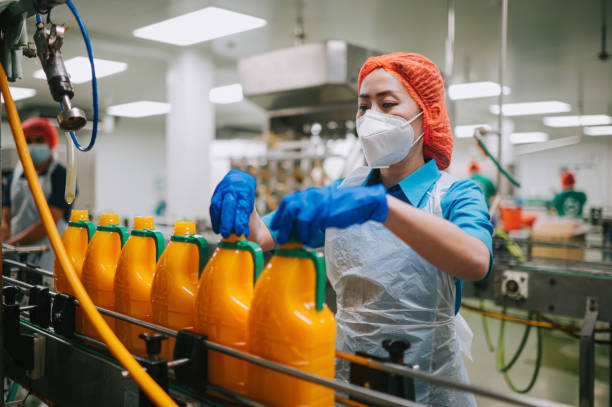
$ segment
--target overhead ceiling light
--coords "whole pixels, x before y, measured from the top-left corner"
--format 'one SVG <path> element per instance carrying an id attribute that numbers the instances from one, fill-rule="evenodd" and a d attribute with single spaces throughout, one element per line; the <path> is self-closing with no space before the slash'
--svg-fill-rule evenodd
<path id="1" fill-rule="evenodd" d="M 223 86 L 214 88 L 209 91 L 209 100 L 214 103 L 223 104 L 238 102 L 242 100 L 243 96 L 241 84 L 230 84 L 232 85 Z"/>
<path id="2" fill-rule="evenodd" d="M 571 105 L 558 101 L 543 101 L 541 102 L 513 103 L 503 105 L 503 116 L 510 116 L 535 115 L 541 114 L 558 113 L 571 111 Z M 490 105 L 489 110 L 492 114 L 497 115 L 499 114 L 499 105 Z"/>
<path id="3" fill-rule="evenodd" d="M 612 124 L 612 117 L 601 114 L 599 115 L 566 116 L 543 117 L 543 124 L 550 127 L 569 127 L 592 126 Z"/>
<path id="4" fill-rule="evenodd" d="M 10 92 L 12 97 L 14 101 L 16 101 L 29 98 L 35 96 L 37 92 L 35 89 L 18 87 L 9 87 Z M 1 102 L 4 103 L 4 98 L 0 96 Z"/>
<path id="5" fill-rule="evenodd" d="M 111 106 L 107 109 L 107 113 L 113 116 L 117 116 L 134 118 L 138 118 L 157 115 L 165 114 L 170 111 L 170 105 L 166 103 L 150 101 L 140 101 Z"/>
<path id="6" fill-rule="evenodd" d="M 549 138 L 548 134 L 543 132 L 519 132 L 510 134 L 510 140 L 512 144 L 522 144 L 529 143 L 544 142 L 548 140 Z"/>
<path id="7" fill-rule="evenodd" d="M 585 127 L 583 131 L 585 135 L 592 136 L 601 136 L 612 135 L 612 126 L 598 126 L 594 127 Z"/>
<path id="8" fill-rule="evenodd" d="M 137 37 L 181 46 L 185 46 L 245 31 L 265 26 L 267 20 L 216 7 L 206 7 L 206 8 L 133 30 L 133 35 Z"/>
<path id="9" fill-rule="evenodd" d="M 66 60 L 65 63 L 66 68 L 70 75 L 71 83 L 78 84 L 88 82 L 92 80 L 91 71 L 91 66 L 88 58 L 80 56 Z M 128 66 L 126 63 L 102 59 L 94 58 L 94 64 L 97 78 L 99 79 L 103 77 L 115 74 L 126 70 Z M 34 77 L 40 79 L 47 79 L 43 69 L 34 72 Z"/>
<path id="10" fill-rule="evenodd" d="M 474 124 L 472 125 L 460 125 L 455 127 L 454 129 L 454 133 L 457 138 L 468 138 L 473 136 L 475 129 L 481 127 L 486 129 L 487 131 L 492 130 L 490 126 L 486 124 Z"/>
<path id="11" fill-rule="evenodd" d="M 455 84 L 449 86 L 449 96 L 451 100 L 455 100 L 479 98 L 498 96 L 500 92 L 500 85 L 497 83 L 489 81 L 485 81 L 483 82 L 478 82 Z M 510 88 L 504 85 L 503 92 L 507 96 L 510 92 Z"/>

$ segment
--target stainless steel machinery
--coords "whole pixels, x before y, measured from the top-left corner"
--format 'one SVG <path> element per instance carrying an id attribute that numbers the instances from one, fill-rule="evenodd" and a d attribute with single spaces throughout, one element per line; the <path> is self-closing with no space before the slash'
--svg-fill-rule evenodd
<path id="1" fill-rule="evenodd" d="M 580 342 L 579 373 L 579 393 L 580 407 L 592 407 L 594 402 L 594 367 L 595 325 L 597 321 L 608 322 L 612 328 L 612 262 L 592 262 L 558 259 L 532 259 L 518 260 L 507 250 L 509 242 L 497 237 L 494 241 L 495 260 L 492 275 L 484 282 L 464 283 L 463 298 L 472 298 L 493 300 L 499 306 L 583 319 L 581 329 L 574 334 Z M 531 253 L 532 245 L 574 249 L 579 248 L 596 249 L 612 253 L 612 247 L 585 245 L 581 246 L 570 243 L 535 241 L 524 239 L 514 241 L 526 253 Z M 610 352 L 610 366 L 612 366 L 612 352 Z M 612 376 L 610 376 L 610 388 L 612 388 Z"/>

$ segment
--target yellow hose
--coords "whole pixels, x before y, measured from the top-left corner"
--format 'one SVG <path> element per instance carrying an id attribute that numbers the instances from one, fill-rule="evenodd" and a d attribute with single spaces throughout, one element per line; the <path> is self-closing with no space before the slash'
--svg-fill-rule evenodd
<path id="1" fill-rule="evenodd" d="M 114 334 L 98 311 L 75 273 L 73 265 L 68 256 L 57 229 L 43 192 L 39 183 L 37 174 L 29 153 L 16 107 L 9 90 L 8 80 L 2 64 L 0 64 L 0 86 L 4 101 L 7 114 L 19 156 L 31 191 L 52 247 L 69 283 L 85 314 L 96 329 L 114 356 L 124 367 L 153 402 L 158 406 L 178 406 L 170 397 L 143 369 Z"/>

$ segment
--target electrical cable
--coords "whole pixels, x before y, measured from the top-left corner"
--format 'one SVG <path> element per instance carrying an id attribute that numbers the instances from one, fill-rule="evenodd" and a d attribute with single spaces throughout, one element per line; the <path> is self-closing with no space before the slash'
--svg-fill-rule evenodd
<path id="1" fill-rule="evenodd" d="M 505 328 L 506 320 L 501 320 L 498 342 L 497 357 L 497 369 L 503 373 L 506 382 L 512 391 L 522 394 L 527 393 L 533 388 L 539 374 L 542 358 L 542 338 L 541 327 L 537 327 L 537 350 L 535 366 L 532 376 L 526 387 L 522 388 L 518 388 L 509 376 L 509 371 L 522 353 L 530 332 L 531 326 L 527 326 L 520 344 L 515 354 L 507 365 L 505 362 Z M 502 314 L 505 314 L 506 309 L 505 306 L 502 310 Z"/>
<path id="2" fill-rule="evenodd" d="M 8 81 L 2 64 L 0 64 L 0 88 L 4 99 L 5 107 L 17 150 L 33 197 L 41 219 L 58 261 L 83 311 L 94 326 L 114 356 L 129 372 L 131 376 L 153 402 L 159 406 L 177 406 L 167 393 L 148 375 L 114 334 L 96 308 L 76 274 L 72 263 L 63 244 L 38 179 L 38 177 L 29 152 L 15 103 L 10 93 Z"/>
<path id="3" fill-rule="evenodd" d="M 491 352 L 495 350 L 493 342 L 490 331 L 487 317 L 485 314 L 481 314 L 482 321 L 484 333 L 485 333 L 485 337 L 488 347 Z M 480 302 L 480 309 L 484 311 L 484 300 L 483 298 Z"/>
<path id="4" fill-rule="evenodd" d="M 571 332 L 579 331 L 581 327 L 567 326 L 552 322 L 544 322 L 535 320 L 531 320 L 486 310 L 482 310 L 478 308 L 462 303 L 461 307 L 471 311 L 483 314 L 494 318 L 511 322 L 539 327 L 552 329 L 567 330 Z M 597 328 L 595 332 L 610 332 L 610 328 Z M 538 314 L 536 311 L 534 314 Z"/>
<path id="5" fill-rule="evenodd" d="M 65 2 L 72 12 L 79 26 L 86 46 L 91 68 L 92 80 L 92 94 L 94 115 L 93 120 L 93 128 L 89 144 L 87 147 L 83 147 L 78 141 L 74 132 L 70 132 L 70 135 L 75 146 L 81 151 L 85 152 L 89 151 L 94 147 L 96 140 L 98 128 L 99 113 L 98 98 L 97 79 L 95 71 L 94 59 L 93 52 L 89 36 L 85 26 L 76 8 L 71 0 Z"/>
<path id="6" fill-rule="evenodd" d="M 573 330 L 566 330 L 566 329 L 550 319 L 538 312 L 535 312 L 535 314 L 538 318 L 557 326 L 559 330 L 576 339 L 580 339 L 580 336 L 573 332 L 580 330 L 580 328 Z M 612 340 L 602 340 L 594 339 L 594 343 L 602 345 L 612 346 Z M 610 328 L 606 329 L 607 328 L 598 328 L 593 331 L 596 333 L 612 333 Z"/>
<path id="7" fill-rule="evenodd" d="M 71 28 L 76 21 L 76 17 L 75 19 L 74 16 L 70 24 L 66 27 L 64 32 L 66 32 L 71 29 Z"/>
<path id="8" fill-rule="evenodd" d="M 495 312 L 477 308 L 464 303 L 462 303 L 461 307 L 473 312 L 479 313 L 486 316 L 515 323 L 534 326 L 549 329 L 555 329 L 563 332 L 575 338 L 579 338 L 579 336 L 574 333 L 582 329 L 579 327 L 562 325 L 557 323 L 534 311 L 534 313 L 538 318 L 546 322 L 531 320 L 502 314 Z M 596 328 L 595 333 L 612 333 L 612 328 Z M 599 340 L 595 340 L 595 344 L 612 345 L 612 341 Z"/>
<path id="9" fill-rule="evenodd" d="M 10 391 L 7 397 L 6 402 L 11 402 L 15 399 L 18 389 L 18 383 L 15 381 L 13 381 Z"/>
<path id="10" fill-rule="evenodd" d="M 485 153 L 494 163 L 500 172 L 512 183 L 516 186 L 520 188 L 521 184 L 511 175 L 505 170 L 497 160 L 490 152 L 487 148 L 484 143 L 479 136 L 478 137 L 475 131 L 474 137 L 477 141 L 480 147 Z"/>
<path id="11" fill-rule="evenodd" d="M 499 347 L 504 344 L 505 338 L 504 340 L 505 321 L 502 320 L 500 328 L 500 335 L 498 339 L 497 367 L 500 372 L 506 372 L 510 370 L 516 362 L 523 351 L 529 337 L 532 326 L 526 325 L 522 338 L 516 351 L 509 362 L 505 365 L 504 358 L 504 354 L 505 350 Z M 533 318 L 532 317 L 533 313 L 529 313 L 529 319 Z M 503 308 L 502 313 L 506 312 L 506 308 Z"/>

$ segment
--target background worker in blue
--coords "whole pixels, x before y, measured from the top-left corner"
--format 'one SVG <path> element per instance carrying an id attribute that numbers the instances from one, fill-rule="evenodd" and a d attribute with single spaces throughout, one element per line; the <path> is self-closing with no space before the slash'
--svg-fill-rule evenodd
<path id="1" fill-rule="evenodd" d="M 482 192 L 473 181 L 458 181 L 442 170 L 449 166 L 454 140 L 444 102 L 444 86 L 439 70 L 429 59 L 417 54 L 395 53 L 368 59 L 360 71 L 357 131 L 368 164 L 326 188 L 312 188 L 285 196 L 276 212 L 260 218 L 253 205 L 256 185 L 252 176 L 240 171 L 231 171 L 216 188 L 211 203 L 210 212 L 214 230 L 226 237 L 232 232 L 246 235 L 267 251 L 286 242 L 293 232 L 301 242 L 313 247 L 324 246 L 328 277 L 337 295 L 337 349 L 352 352 L 360 351 L 381 356 L 387 355 L 381 346 L 383 339 L 402 340 L 412 345 L 405 355 L 405 363 L 418 364 L 422 370 L 457 381 L 468 382 L 459 348 L 468 353 L 472 332 L 458 312 L 461 294 L 461 280 L 481 280 L 487 276 L 492 262 L 491 238 L 492 230 Z M 437 406 L 475 406 L 475 401 L 472 395 L 416 381 L 416 401 Z M 337 376 L 347 379 L 347 365 L 338 365 Z"/>
<path id="2" fill-rule="evenodd" d="M 67 204 L 64 199 L 66 176 L 66 168 L 57 162 L 54 158 L 52 152 L 58 142 L 58 136 L 56 128 L 46 118 L 31 118 L 23 122 L 23 130 L 28 144 L 28 148 L 37 172 L 39 180 L 60 234 L 65 230 L 70 215 L 71 205 Z M 11 245 L 50 245 L 45 230 L 36 207 L 21 165 L 20 163 L 9 177 L 3 189 L 2 210 L 2 240 Z M 33 253 L 29 255 L 26 261 L 47 270 L 52 270 L 54 258 L 52 250 L 42 253 Z"/>

